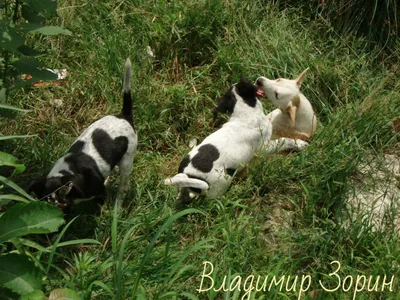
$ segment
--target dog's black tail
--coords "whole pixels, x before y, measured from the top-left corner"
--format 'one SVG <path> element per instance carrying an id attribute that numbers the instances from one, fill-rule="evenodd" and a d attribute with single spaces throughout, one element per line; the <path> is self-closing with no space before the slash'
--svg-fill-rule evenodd
<path id="1" fill-rule="evenodd" d="M 131 86 L 131 63 L 129 58 L 127 58 L 125 64 L 124 82 L 123 85 L 124 89 L 123 100 L 123 105 L 121 114 L 119 116 L 124 119 L 127 120 L 133 127 L 133 114 L 132 107 Z"/>

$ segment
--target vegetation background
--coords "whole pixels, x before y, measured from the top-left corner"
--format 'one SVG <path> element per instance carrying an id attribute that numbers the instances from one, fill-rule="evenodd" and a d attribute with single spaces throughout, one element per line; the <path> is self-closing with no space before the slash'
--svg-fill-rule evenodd
<path id="1" fill-rule="evenodd" d="M 97 240 L 99 245 L 64 247 L 54 255 L 55 268 L 43 279 L 45 294 L 58 287 L 70 288 L 86 299 L 186 299 L 241 299 L 244 290 L 198 293 L 204 261 L 211 261 L 215 267 L 215 288 L 220 287 L 226 275 L 230 281 L 236 276 L 311 275 L 313 284 L 302 299 L 348 299 L 353 297 L 355 284 L 346 293 L 342 287 L 333 293 L 326 292 L 316 283 L 321 280 L 332 289 L 337 286 L 336 278 L 326 276 L 334 270 L 331 261 L 341 261 L 341 279 L 347 276 L 381 277 L 378 291 L 367 291 L 367 287 L 357 293 L 357 299 L 395 299 L 399 297 L 400 253 L 399 240 L 393 219 L 388 219 L 388 226 L 377 229 L 367 222 L 364 214 L 352 219 L 346 204 L 357 180 L 361 182 L 359 167 L 387 154 L 400 155 L 399 136 L 393 133 L 392 119 L 400 116 L 398 13 L 396 1 L 192 1 L 91 1 L 63 0 L 58 2 L 58 17 L 49 21 L 49 25 L 59 25 L 71 31 L 71 36 L 48 36 L 30 35 L 27 44 L 47 54 L 40 59 L 48 67 L 68 70 L 68 84 L 56 87 L 16 89 L 9 93 L 10 104 L 33 111 L 12 120 L 0 119 L 2 135 L 37 134 L 29 139 L 2 142 L 2 150 L 11 153 L 26 165 L 25 173 L 11 178 L 22 185 L 28 179 L 45 173 L 89 124 L 104 115 L 119 113 L 122 102 L 122 71 L 124 59 L 130 56 L 133 68 L 132 87 L 135 121 L 139 137 L 139 145 L 124 213 L 118 217 L 113 213 L 116 179 L 107 202 L 99 215 L 81 213 L 64 234 L 70 239 L 89 238 Z M 176 189 L 163 186 L 163 179 L 174 174 L 181 159 L 189 150 L 189 141 L 194 138 L 201 140 L 217 128 L 212 122 L 212 110 L 218 98 L 243 75 L 254 81 L 260 75 L 272 78 L 296 76 L 308 67 L 309 71 L 301 89 L 315 109 L 319 122 L 318 130 L 309 147 L 303 152 L 287 156 L 260 156 L 251 164 L 248 176 L 236 182 L 225 196 L 215 200 L 200 199 L 189 206 L 196 209 L 181 212 L 175 205 Z M 266 292 L 252 292 L 253 299 L 295 299 L 299 294 L 299 286 L 290 291 L 276 287 Z M 283 219 L 290 215 L 291 226 L 278 225 L 278 230 L 270 227 L 269 220 L 275 202 L 288 207 Z M 393 291 L 382 284 L 385 273 L 387 282 L 394 276 Z M 274 108 L 266 99 L 263 103 L 267 112 Z M 376 7 L 366 14 L 364 7 Z M 155 56 L 148 54 L 149 46 Z"/>

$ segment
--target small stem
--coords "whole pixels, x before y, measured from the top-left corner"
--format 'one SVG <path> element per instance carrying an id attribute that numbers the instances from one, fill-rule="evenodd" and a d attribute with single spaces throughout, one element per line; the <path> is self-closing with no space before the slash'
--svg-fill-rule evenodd
<path id="1" fill-rule="evenodd" d="M 7 84 L 8 86 L 7 73 L 8 75 L 9 61 L 9 51 L 5 50 L 3 51 L 4 63 L 3 78 L 3 82 L 2 84 L 5 89 L 6 87 L 6 96 L 5 101 L 7 102 L 9 90 Z"/>
<path id="2" fill-rule="evenodd" d="M 8 16 L 8 8 L 7 10 L 8 6 L 8 1 L 4 1 L 4 8 L 6 21 L 8 18 L 7 19 Z"/>
<path id="3" fill-rule="evenodd" d="M 7 74 L 8 76 L 9 66 L 10 54 L 8 50 L 4 50 L 3 52 L 4 62 L 3 81 L 3 85 L 6 89 L 6 100 L 7 102 L 9 92 L 8 85 Z M 15 25 L 18 19 L 19 4 L 20 6 L 19 0 L 16 0 L 15 2 L 14 13 L 13 11 L 12 21 Z M 8 16 L 8 6 L 9 2 L 5 1 L 5 5 L 4 10 L 5 8 L 5 13 L 6 19 Z"/>
<path id="4" fill-rule="evenodd" d="M 19 0 L 16 0 L 14 11 L 13 20 L 14 25 L 15 25 L 18 18 L 18 12 L 19 4 Z"/>

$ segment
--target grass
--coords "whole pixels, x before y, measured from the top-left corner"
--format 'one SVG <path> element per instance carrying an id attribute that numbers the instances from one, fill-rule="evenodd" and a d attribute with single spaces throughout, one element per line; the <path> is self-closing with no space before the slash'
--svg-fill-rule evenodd
<path id="1" fill-rule="evenodd" d="M 80 236 L 88 219 L 95 220 L 90 237 L 99 241 L 102 245 L 68 249 L 53 258 L 60 270 L 48 277 L 46 289 L 65 287 L 75 289 L 85 299 L 126 299 L 145 295 L 150 299 L 241 299 L 243 291 L 198 293 L 204 260 L 215 265 L 215 288 L 222 285 L 225 274 L 232 281 L 238 273 L 244 278 L 252 274 L 256 276 L 310 275 L 313 283 L 302 299 L 346 299 L 353 296 L 354 288 L 347 292 L 341 288 L 331 293 L 323 290 L 317 280 L 334 289 L 336 281 L 325 277 L 335 269 L 331 262 L 340 261 L 342 282 L 346 276 L 399 276 L 399 240 L 394 230 L 375 231 L 360 218 L 345 227 L 342 218 L 348 193 L 353 187 L 352 178 L 367 157 L 399 152 L 399 138 L 392 133 L 391 120 L 400 115 L 398 67 L 376 60 L 379 49 L 370 50 L 365 41 L 349 35 L 339 35 L 329 24 L 309 19 L 298 9 L 282 10 L 266 1 L 183 1 L 179 2 L 137 1 L 111 1 L 98 3 L 64 0 L 59 2 L 59 18 L 53 22 L 72 31 L 74 35 L 66 37 L 31 38 L 31 43 L 49 54 L 42 59 L 49 67 L 69 69 L 69 85 L 44 89 L 21 90 L 11 95 L 13 104 L 33 111 L 2 126 L 2 134 L 38 134 L 24 141 L 16 140 L 2 146 L 26 164 L 27 172 L 14 180 L 20 182 L 48 171 L 85 127 L 101 116 L 120 112 L 122 97 L 122 70 L 124 59 L 129 56 L 133 65 L 132 89 L 134 100 L 135 125 L 139 136 L 139 148 L 131 178 L 131 187 L 122 216 L 113 215 L 114 184 L 108 202 L 97 217 L 81 215 L 64 234 L 71 238 Z M 175 206 L 176 190 L 162 185 L 163 180 L 176 172 L 179 161 L 189 150 L 189 141 L 193 138 L 202 139 L 215 129 L 211 112 L 218 97 L 243 74 L 253 80 L 262 75 L 269 77 L 295 77 L 307 67 L 311 68 L 301 88 L 315 108 L 320 124 L 311 145 L 302 153 L 285 157 L 260 155 L 250 167 L 249 176 L 235 183 L 226 195 L 216 200 L 199 200 L 190 205 L 204 213 L 187 215 Z M 267 222 L 273 203 L 290 203 L 294 217 L 294 225 L 274 233 L 274 243 L 269 243 L 271 235 Z M 299 296 L 297 291 L 275 288 L 263 293 L 253 293 L 257 299 L 290 299 Z M 396 278 L 393 291 L 369 292 L 365 289 L 356 295 L 361 299 L 396 299 L 399 285 Z M 54 99 L 60 99 L 63 104 L 60 108 L 48 104 Z M 155 58 L 146 55 L 146 46 L 153 48 Z M 266 112 L 273 106 L 265 101 Z"/>

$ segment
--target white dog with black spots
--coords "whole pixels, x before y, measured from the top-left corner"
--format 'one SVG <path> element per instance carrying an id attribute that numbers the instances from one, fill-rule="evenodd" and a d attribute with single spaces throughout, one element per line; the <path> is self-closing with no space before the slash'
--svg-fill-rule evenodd
<path id="1" fill-rule="evenodd" d="M 182 160 L 178 169 L 178 174 L 165 180 L 166 185 L 175 185 L 180 189 L 177 203 L 184 204 L 190 203 L 197 195 L 202 194 L 210 198 L 218 198 L 228 190 L 234 175 L 242 170 L 251 160 L 257 151 L 262 148 L 268 152 L 273 152 L 287 150 L 301 150 L 308 144 L 303 142 L 287 138 L 271 141 L 272 125 L 264 113 L 262 105 L 258 98 L 264 96 L 263 92 L 246 79 L 242 78 L 239 83 L 233 85 L 218 102 L 218 105 L 214 111 L 214 119 L 218 113 L 231 113 L 229 120 L 219 129 L 204 139 L 201 144 L 194 147 Z"/>
<path id="2" fill-rule="evenodd" d="M 68 206 L 78 199 L 87 199 L 105 194 L 105 185 L 112 170 L 118 166 L 120 177 L 120 182 L 117 197 L 117 202 L 120 207 L 128 186 L 128 181 L 133 165 L 133 160 L 136 152 L 138 140 L 133 123 L 132 101 L 130 80 L 131 74 L 131 63 L 128 58 L 125 63 L 123 105 L 121 114 L 105 116 L 92 124 L 77 138 L 65 155 L 58 160 L 48 174 L 32 181 L 28 186 L 27 191 L 34 194 L 38 199 L 48 201 L 57 204 L 62 207 Z"/>

